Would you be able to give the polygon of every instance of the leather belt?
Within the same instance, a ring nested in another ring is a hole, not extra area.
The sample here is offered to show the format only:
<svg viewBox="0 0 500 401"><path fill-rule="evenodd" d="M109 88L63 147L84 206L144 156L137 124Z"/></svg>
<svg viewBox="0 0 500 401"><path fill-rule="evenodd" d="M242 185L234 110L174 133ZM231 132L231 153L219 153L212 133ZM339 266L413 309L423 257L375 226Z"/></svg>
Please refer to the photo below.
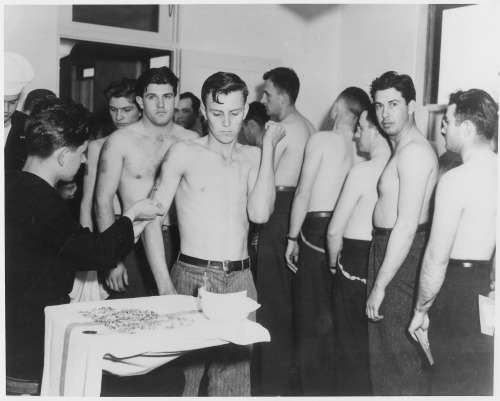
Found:
<svg viewBox="0 0 500 401"><path fill-rule="evenodd" d="M488 268L490 265L490 261L484 260L466 260L450 259L449 262L448 266L454 268L461 268L465 269L476 268Z"/></svg>
<svg viewBox="0 0 500 401"><path fill-rule="evenodd" d="M323 218L327 217L331 217L333 213L332 211L311 211L313 212L309 212L306 214L310 217Z"/></svg>
<svg viewBox="0 0 500 401"><path fill-rule="evenodd" d="M294 191L296 187L292 186L276 186L276 191Z"/></svg>
<svg viewBox="0 0 500 401"><path fill-rule="evenodd" d="M213 261L201 259L193 257L180 253L178 259L181 263L182 262L204 268L210 268L225 271L223 272L229 273L235 271L241 271L250 268L250 257L243 260L235 261L231 261L227 260L223 261Z"/></svg>

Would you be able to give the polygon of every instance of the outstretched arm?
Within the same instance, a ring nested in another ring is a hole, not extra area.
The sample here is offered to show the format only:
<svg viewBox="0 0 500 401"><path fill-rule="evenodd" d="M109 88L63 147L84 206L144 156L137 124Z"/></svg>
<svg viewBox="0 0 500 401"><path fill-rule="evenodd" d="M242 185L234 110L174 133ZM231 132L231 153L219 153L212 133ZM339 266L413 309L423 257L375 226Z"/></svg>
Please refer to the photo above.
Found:
<svg viewBox="0 0 500 401"><path fill-rule="evenodd" d="M401 152L396 166L399 179L399 186L397 218L389 239L384 259L377 276L371 292L368 297L366 311L369 318L374 321L379 321L384 317L378 313L385 296L385 290L403 263L409 252L419 224L419 220L426 194L427 185L433 170L433 162L423 150L415 145L409 146Z"/></svg>
<svg viewBox="0 0 500 401"><path fill-rule="evenodd" d="M188 146L181 142L176 142L168 151L162 164L161 170L151 194L150 198L157 200L164 206L165 210L169 210L182 177L187 156L186 150ZM148 261L157 285L158 291L160 295L167 295L176 294L176 291L172 283L167 266L161 230L163 217L158 217L145 228L143 235L143 241Z"/></svg>
<svg viewBox="0 0 500 401"><path fill-rule="evenodd" d="M263 146L258 173L254 169L250 172L249 181L249 195L247 207L248 216L251 221L258 224L263 224L268 220L274 209L275 195L274 156L277 143L287 134L284 127L280 124L271 121L266 124L266 130L263 141Z"/></svg>
<svg viewBox="0 0 500 401"><path fill-rule="evenodd" d="M449 259L451 254L463 208L462 200L465 196L460 190L460 186L456 179L456 174L449 172L442 177L436 191L435 208L431 232L424 256L419 282L418 295L413 318L408 330L413 337L417 340L415 332L420 329L424 331L424 338L427 339L427 332L429 324L427 315L428 311L440 290L444 280Z"/></svg>

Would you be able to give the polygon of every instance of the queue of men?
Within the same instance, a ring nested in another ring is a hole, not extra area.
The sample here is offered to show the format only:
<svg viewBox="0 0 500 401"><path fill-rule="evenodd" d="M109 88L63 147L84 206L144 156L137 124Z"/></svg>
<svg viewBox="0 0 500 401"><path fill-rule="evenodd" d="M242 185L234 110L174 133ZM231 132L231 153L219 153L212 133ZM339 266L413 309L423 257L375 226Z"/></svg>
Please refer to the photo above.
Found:
<svg viewBox="0 0 500 401"><path fill-rule="evenodd" d="M440 176L437 154L415 123L415 89L410 76L389 71L374 79L369 94L354 86L340 92L329 112L332 130L318 132L296 106L301 82L291 68L279 67L264 73L262 104L248 104L249 88L237 74L219 71L206 79L201 89L201 100L189 92L178 96L179 80L167 67L146 69L136 80L125 78L112 82L104 92L116 132L89 143L79 224L103 235L125 213L147 198L167 212L150 212L141 240L100 269L100 288L96 300L177 294L196 296L201 285L218 294L245 291L262 306L248 317L268 328L272 341L251 346L228 345L190 352L175 363L184 373L183 396L251 396L488 395L493 394L493 337L481 333L478 296L489 294L496 240L497 156L490 145L498 129L498 106L487 92L476 89L451 94L442 129L447 150L459 154L463 163ZM23 86L6 89L4 123L7 128ZM86 280L97 284L97 271L77 275L72 297ZM16 361L16 370L7 362L7 376L19 376L26 361ZM29 171L30 166L8 167L10 149L5 145L6 169ZM115 395L129 378L119 378L109 395ZM431 350L436 365L431 369L424 350ZM201 132L200 112L206 122L207 136ZM23 137L11 129L9 141ZM133 387L146 386L146 381L137 380ZM21 377L36 384L39 377ZM164 372L165 377L176 377L174 372ZM29 149L16 158L29 156ZM39 111L33 119L44 119Z"/></svg>

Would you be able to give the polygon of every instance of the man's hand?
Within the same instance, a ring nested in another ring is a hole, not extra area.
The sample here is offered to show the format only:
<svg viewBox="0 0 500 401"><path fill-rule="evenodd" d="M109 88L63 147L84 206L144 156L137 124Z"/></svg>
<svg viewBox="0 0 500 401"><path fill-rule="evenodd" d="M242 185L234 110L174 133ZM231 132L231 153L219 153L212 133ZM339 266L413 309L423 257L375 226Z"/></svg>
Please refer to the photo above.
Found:
<svg viewBox="0 0 500 401"><path fill-rule="evenodd" d="M71 181L73 182L60 182L57 187L57 191L59 194L64 200L73 199L75 195L77 190L77 186L75 182Z"/></svg>
<svg viewBox="0 0 500 401"><path fill-rule="evenodd" d="M298 241L294 241L288 240L288 243L285 254L286 262L288 267L293 273L297 273L298 269L296 265L298 259L299 251L299 246L297 242Z"/></svg>
<svg viewBox="0 0 500 401"><path fill-rule="evenodd" d="M169 279L169 282L165 284L162 288L158 288L159 295L177 295L177 292L171 281Z"/></svg>
<svg viewBox="0 0 500 401"><path fill-rule="evenodd" d="M372 290L367 300L366 307L366 313L369 319L376 322L382 320L383 316L379 314L379 310L385 296L385 290L380 288L375 285Z"/></svg>
<svg viewBox="0 0 500 401"><path fill-rule="evenodd" d="M429 322L428 312L416 311L415 312L414 316L409 326L408 330L412 337L418 342L418 339L416 333L417 331L421 331L422 335L424 339L424 345L429 346L428 336Z"/></svg>
<svg viewBox="0 0 500 401"><path fill-rule="evenodd" d="M109 288L114 291L119 292L126 292L126 286L128 286L128 276L126 268L122 262L118 262L117 267L113 269L108 270L106 279L106 283Z"/></svg>
<svg viewBox="0 0 500 401"><path fill-rule="evenodd" d="M146 198L138 201L133 204L124 214L131 218L132 221L149 221L154 219L158 216L162 216L167 212L163 206L158 200Z"/></svg>
<svg viewBox="0 0 500 401"><path fill-rule="evenodd" d="M271 141L271 144L274 148L280 140L286 135L286 131L284 127L279 123L272 121L268 121L265 126L266 132L265 131L263 142Z"/></svg>

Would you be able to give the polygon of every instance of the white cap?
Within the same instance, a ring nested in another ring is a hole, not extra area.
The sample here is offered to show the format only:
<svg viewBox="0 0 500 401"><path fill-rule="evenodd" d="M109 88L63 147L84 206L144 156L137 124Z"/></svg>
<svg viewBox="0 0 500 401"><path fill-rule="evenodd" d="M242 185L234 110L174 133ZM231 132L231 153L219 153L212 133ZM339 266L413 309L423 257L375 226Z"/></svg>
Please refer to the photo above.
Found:
<svg viewBox="0 0 500 401"><path fill-rule="evenodd" d="M34 71L28 60L24 57L16 53L8 52L4 52L4 95L8 96L20 94L22 90L34 77Z"/></svg>

